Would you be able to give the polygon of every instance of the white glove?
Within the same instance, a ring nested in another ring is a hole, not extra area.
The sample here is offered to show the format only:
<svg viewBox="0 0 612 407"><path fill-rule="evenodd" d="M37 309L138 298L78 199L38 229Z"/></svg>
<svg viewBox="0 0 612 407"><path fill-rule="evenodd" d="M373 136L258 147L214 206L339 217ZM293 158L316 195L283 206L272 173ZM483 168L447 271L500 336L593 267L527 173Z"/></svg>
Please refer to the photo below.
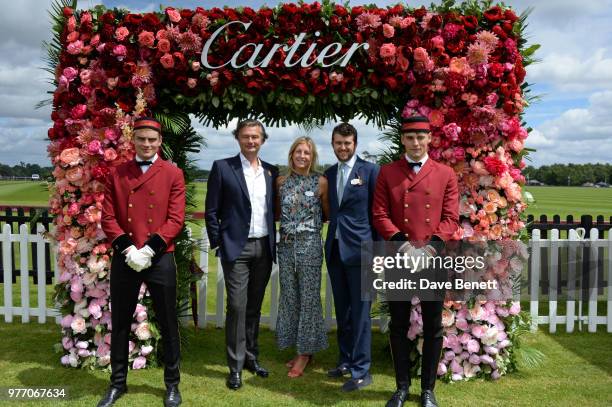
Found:
<svg viewBox="0 0 612 407"><path fill-rule="evenodd" d="M139 250L133 250L129 251L126 257L126 263L133 269L138 272L151 266L151 259L155 253L153 251L149 246L145 246Z"/></svg>
<svg viewBox="0 0 612 407"><path fill-rule="evenodd" d="M122 254L126 255L133 250L137 250L136 247L137 246L132 245L122 251Z"/></svg>
<svg viewBox="0 0 612 407"><path fill-rule="evenodd" d="M436 253L434 248L430 246L425 246L421 248L415 248L413 247L412 251L408 254L414 259L416 267L412 272L419 272L424 269L429 268L427 266L430 261L429 259L434 257L435 253Z"/></svg>
<svg viewBox="0 0 612 407"><path fill-rule="evenodd" d="M399 247L398 252L401 253L405 253L410 256L412 251L415 249L410 242L405 242Z"/></svg>

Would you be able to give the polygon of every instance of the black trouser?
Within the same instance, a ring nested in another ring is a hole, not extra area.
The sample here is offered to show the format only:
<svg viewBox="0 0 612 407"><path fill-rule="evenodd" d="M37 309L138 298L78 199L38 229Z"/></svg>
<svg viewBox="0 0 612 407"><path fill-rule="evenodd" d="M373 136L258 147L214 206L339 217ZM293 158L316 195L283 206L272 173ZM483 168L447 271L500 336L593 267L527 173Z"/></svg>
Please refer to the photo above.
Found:
<svg viewBox="0 0 612 407"><path fill-rule="evenodd" d="M421 390L434 390L438 365L443 342L443 329L441 321L443 302L439 301L426 301L420 303L422 313L424 337L421 370ZM391 319L390 326L390 343L396 377L396 383L398 387L408 387L410 383L410 347L407 335L410 324L410 315L411 303L407 301L389 301Z"/></svg>
<svg viewBox="0 0 612 407"><path fill-rule="evenodd" d="M165 253L154 260L152 266L140 272L136 272L125 263L125 256L121 255L114 256L112 262L110 284L112 313L111 352L111 386L119 388L124 387L126 383L128 367L129 337L140 290L141 284L145 283L151 296L153 304L153 309L161 331L164 354L164 381L167 386L178 385L180 378L179 368L180 352L180 341L176 311L176 266L173 253Z"/></svg>
<svg viewBox="0 0 612 407"><path fill-rule="evenodd" d="M222 263L227 296L226 307L226 319L225 324L227 359L230 372L240 372L244 365L245 360L255 361L258 357L258 335L262 304L268 282L270 277L272 264L268 236L261 238L248 240L241 254L235 261Z"/></svg>

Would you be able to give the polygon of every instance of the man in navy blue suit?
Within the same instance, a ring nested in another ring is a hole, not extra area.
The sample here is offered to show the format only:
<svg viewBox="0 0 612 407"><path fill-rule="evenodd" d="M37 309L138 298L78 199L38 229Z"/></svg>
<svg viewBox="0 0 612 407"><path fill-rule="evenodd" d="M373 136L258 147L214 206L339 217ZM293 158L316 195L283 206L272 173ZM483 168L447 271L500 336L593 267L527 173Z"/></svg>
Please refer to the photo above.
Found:
<svg viewBox="0 0 612 407"><path fill-rule="evenodd" d="M242 386L242 367L261 377L267 377L269 372L258 363L258 334L262 303L275 257L274 187L278 171L276 167L259 159L258 153L267 137L263 124L256 120L240 121L233 133L240 147L240 153L233 157L215 161L209 175L205 205L205 221L211 249L218 248L217 253L221 259L227 295L227 310L225 323L227 360L230 372L226 382L228 388L236 390Z"/></svg>
<svg viewBox="0 0 612 407"><path fill-rule="evenodd" d="M352 378L342 385L343 391L353 391L371 384L372 380L369 371L371 360L371 322L370 313L371 301L362 300L361 291L361 242L374 240L375 232L373 228L371 211L376 180L379 171L379 167L360 158L355 153L357 142L357 130L349 123L341 123L332 130L332 144L338 163L324 172L329 184L330 218L325 247L326 262L332 285L337 322L337 333L339 349L339 358L337 366L328 372L329 377L341 377L350 374Z"/></svg>

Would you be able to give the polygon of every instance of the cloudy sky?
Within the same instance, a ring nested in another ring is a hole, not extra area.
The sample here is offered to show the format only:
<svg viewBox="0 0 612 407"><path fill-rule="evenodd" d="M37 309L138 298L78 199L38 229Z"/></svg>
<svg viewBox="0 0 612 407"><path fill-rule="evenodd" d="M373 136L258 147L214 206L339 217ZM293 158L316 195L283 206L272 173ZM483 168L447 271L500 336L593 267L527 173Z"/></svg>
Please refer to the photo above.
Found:
<svg viewBox="0 0 612 407"><path fill-rule="evenodd" d="M526 146L538 149L531 156L532 164L537 166L554 163L612 162L612 0L505 0L519 13L532 6L528 30L530 43L540 43L542 47L537 54L541 62L528 68L527 82L534 84L533 93L542 95L542 101L527 108L526 120L533 130ZM46 131L49 126L50 108L34 109L37 102L48 97L47 92L52 90L47 73L42 70L44 54L41 42L50 38L50 26L47 11L51 2L47 0L22 0L17 2L3 2L4 13L0 13L0 94L0 163L12 165L22 162L49 165L46 149ZM237 146L228 129L205 128L196 122L195 126L207 139L208 147L196 155L201 168L209 168L213 159L236 154ZM289 144L296 137L306 133L297 127L267 129L271 137L262 150L263 158L274 163L284 163ZM257 7L263 4L276 5L278 1L243 0L209 1L165 0L163 4L178 7L246 6ZM380 129L355 121L360 134L358 151L377 152L382 146L377 140ZM332 163L334 158L329 143L331 123L310 133L320 147L321 163ZM120 6L137 11L159 10L159 3L146 1L101 1L108 7ZM79 8L89 8L102 2L90 0L79 0ZM376 2L380 7L397 1L351 1L352 5ZM431 3L411 0L410 6Z"/></svg>

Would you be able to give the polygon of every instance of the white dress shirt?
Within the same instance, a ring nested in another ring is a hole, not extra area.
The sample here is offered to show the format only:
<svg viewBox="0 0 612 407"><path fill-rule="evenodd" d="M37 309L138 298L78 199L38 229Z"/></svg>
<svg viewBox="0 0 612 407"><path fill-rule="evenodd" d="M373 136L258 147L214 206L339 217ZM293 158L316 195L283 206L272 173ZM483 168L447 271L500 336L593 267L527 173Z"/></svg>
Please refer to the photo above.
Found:
<svg viewBox="0 0 612 407"><path fill-rule="evenodd" d="M427 161L428 159L428 154L424 154L426 155L419 161L421 165L416 167L413 167L415 174L419 174L418 173L423 167ZM418 161L415 161L409 158L408 155L405 154L405 159L410 163L415 163Z"/></svg>
<svg viewBox="0 0 612 407"><path fill-rule="evenodd" d="M152 166L150 165L142 165L138 167L140 167L143 173L147 173L145 172ZM157 152L149 161L151 161L153 164L157 159L158 157ZM138 162L146 161L137 156L136 154L135 159Z"/></svg>
<svg viewBox="0 0 612 407"><path fill-rule="evenodd" d="M343 175L344 186L344 190L346 190L346 187L349 182L349 177L357 158L355 153L347 162L338 161L338 168L336 184L337 194L338 197L343 196L344 191L340 192L340 181ZM339 239L339 228L337 225L335 236L335 238ZM338 205L342 204L340 199L339 199Z"/></svg>
<svg viewBox="0 0 612 407"><path fill-rule="evenodd" d="M268 235L267 220L267 210L266 200L267 190L264 169L259 158L257 170L253 169L250 163L241 152L240 157L251 204L251 215L249 233L249 238L260 238Z"/></svg>

